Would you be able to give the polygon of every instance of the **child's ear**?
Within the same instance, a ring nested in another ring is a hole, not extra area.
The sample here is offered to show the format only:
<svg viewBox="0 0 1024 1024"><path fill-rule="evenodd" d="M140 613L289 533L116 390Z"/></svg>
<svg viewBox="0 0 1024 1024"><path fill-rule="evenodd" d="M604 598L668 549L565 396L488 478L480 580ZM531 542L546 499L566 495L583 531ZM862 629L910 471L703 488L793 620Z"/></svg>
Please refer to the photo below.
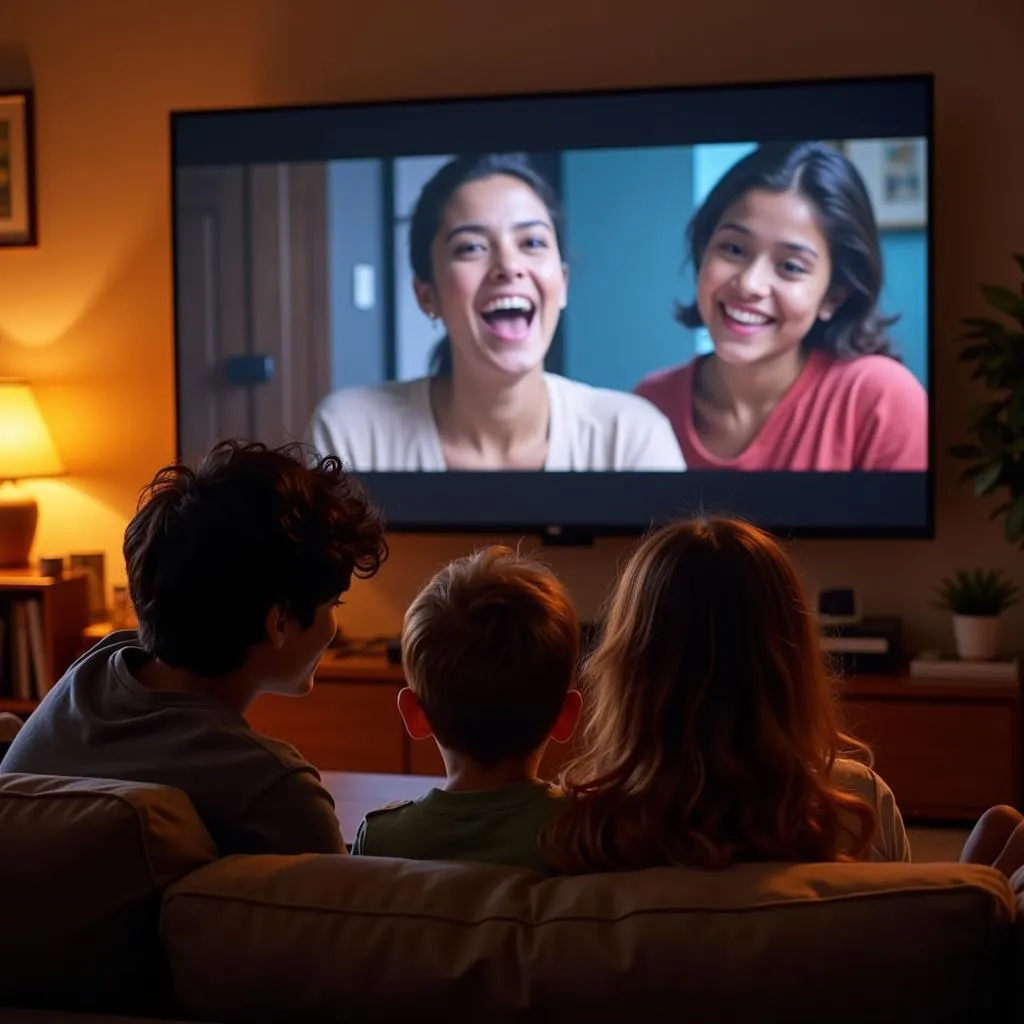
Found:
<svg viewBox="0 0 1024 1024"><path fill-rule="evenodd" d="M399 693L397 703L400 716L411 739L416 740L424 740L432 737L433 731L418 699L413 691L406 686Z"/></svg>
<svg viewBox="0 0 1024 1024"><path fill-rule="evenodd" d="M285 637L286 616L282 608L276 605L268 611L265 622L265 626L268 643L276 650L280 650L284 643Z"/></svg>
<svg viewBox="0 0 1024 1024"><path fill-rule="evenodd" d="M566 695L563 705L551 734L551 740L563 744L569 742L575 732L582 709L582 696L579 690L571 689Z"/></svg>

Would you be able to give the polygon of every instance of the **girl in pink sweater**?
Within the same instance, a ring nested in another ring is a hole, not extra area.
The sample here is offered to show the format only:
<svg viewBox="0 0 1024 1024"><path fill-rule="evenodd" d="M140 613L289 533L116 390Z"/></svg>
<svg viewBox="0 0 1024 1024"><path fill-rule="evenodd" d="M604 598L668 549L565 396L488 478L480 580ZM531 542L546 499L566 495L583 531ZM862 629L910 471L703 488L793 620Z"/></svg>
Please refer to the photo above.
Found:
<svg viewBox="0 0 1024 1024"><path fill-rule="evenodd" d="M683 366L651 373L635 388L671 420L689 469L767 471L926 471L928 467L928 396L922 385L893 354L877 304L884 278L878 232L868 193L859 174L847 158L826 143L765 144L734 165L715 186L688 226L690 254L697 271L696 302L678 310L678 320L690 328L706 326L715 351Z"/></svg>

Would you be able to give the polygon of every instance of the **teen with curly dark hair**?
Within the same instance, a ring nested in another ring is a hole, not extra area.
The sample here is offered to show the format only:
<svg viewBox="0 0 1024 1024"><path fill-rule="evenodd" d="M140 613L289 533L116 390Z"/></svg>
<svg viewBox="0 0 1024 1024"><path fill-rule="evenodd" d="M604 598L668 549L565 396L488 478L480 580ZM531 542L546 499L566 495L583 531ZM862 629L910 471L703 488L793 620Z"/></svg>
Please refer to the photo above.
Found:
<svg viewBox="0 0 1024 1024"><path fill-rule="evenodd" d="M276 447L230 441L218 445L194 468L176 463L161 470L144 490L138 511L126 529L124 548L130 590L140 627L110 634L79 659L50 692L16 737L3 762L2 771L117 779L167 785L185 791L223 854L243 852L345 852L333 804L315 769L288 745L253 732L243 714L261 692L300 696L312 689L314 669L336 633L335 608L355 577L373 576L388 553L381 520L356 481L335 458L316 458L300 447Z"/></svg>

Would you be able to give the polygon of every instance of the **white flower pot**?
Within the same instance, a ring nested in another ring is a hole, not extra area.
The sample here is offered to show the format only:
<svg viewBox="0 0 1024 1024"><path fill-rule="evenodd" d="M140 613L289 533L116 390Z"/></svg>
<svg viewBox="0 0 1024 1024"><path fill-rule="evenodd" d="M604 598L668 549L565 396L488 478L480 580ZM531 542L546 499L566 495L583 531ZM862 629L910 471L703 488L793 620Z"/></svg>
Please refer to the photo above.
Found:
<svg viewBox="0 0 1024 1024"><path fill-rule="evenodd" d="M992 660L997 656L999 639L1000 621L999 616L971 616L953 614L952 619L957 656L963 660L974 661Z"/></svg>

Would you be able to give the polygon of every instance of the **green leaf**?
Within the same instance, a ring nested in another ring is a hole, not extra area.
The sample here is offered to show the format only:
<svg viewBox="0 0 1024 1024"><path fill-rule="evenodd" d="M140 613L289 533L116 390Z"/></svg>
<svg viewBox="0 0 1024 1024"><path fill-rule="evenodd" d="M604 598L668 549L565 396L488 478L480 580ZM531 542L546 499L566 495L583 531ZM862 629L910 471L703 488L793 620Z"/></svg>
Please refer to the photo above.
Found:
<svg viewBox="0 0 1024 1024"><path fill-rule="evenodd" d="M937 585L934 592L936 605L950 610L957 614L986 616L997 615L1019 600L1019 590L1016 584L1003 574L1001 570L977 568L973 570L957 569Z"/></svg>
<svg viewBox="0 0 1024 1024"><path fill-rule="evenodd" d="M1005 324L990 317L978 317L972 316L962 318L961 323L965 326L973 328L979 333L969 333L963 337L988 337L1002 333L1006 329Z"/></svg>
<svg viewBox="0 0 1024 1024"><path fill-rule="evenodd" d="M1008 422L1011 432L1016 435L1020 435L1024 430L1024 392L1020 391L1016 391L1010 396L1008 411Z"/></svg>
<svg viewBox="0 0 1024 1024"><path fill-rule="evenodd" d="M968 419L969 429L976 429L979 424L987 419L996 419L1006 404L1005 400L1001 400L997 402L989 402L976 404L971 409L968 415Z"/></svg>
<svg viewBox="0 0 1024 1024"><path fill-rule="evenodd" d="M998 459L1002 452L1003 440L1003 425L997 421L991 420L985 420L978 424L976 431L981 448L991 459Z"/></svg>
<svg viewBox="0 0 1024 1024"><path fill-rule="evenodd" d="M979 288L986 302L1000 311L1017 318L1024 318L1024 298L1003 286L981 284Z"/></svg>
<svg viewBox="0 0 1024 1024"><path fill-rule="evenodd" d="M980 344L972 345L964 349L958 354L957 359L964 361L971 361L980 359L995 358L1001 357L1003 353L1001 348L991 343Z"/></svg>
<svg viewBox="0 0 1024 1024"><path fill-rule="evenodd" d="M985 495L991 492L998 483L1003 471L1003 466L1001 461L991 463L985 466L983 470L979 473L975 482L975 493L979 496Z"/></svg>
<svg viewBox="0 0 1024 1024"><path fill-rule="evenodd" d="M983 453L981 449L975 445L969 444L960 444L949 447L949 452L954 458L967 459L977 459L982 457Z"/></svg>
<svg viewBox="0 0 1024 1024"><path fill-rule="evenodd" d="M1007 542L1013 544L1024 538L1024 497L1019 497L1013 501L1005 522L1005 535Z"/></svg>
<svg viewBox="0 0 1024 1024"><path fill-rule="evenodd" d="M975 341L983 341L998 345L1003 337L1006 328L1002 325L993 323L992 328L971 330L960 335L954 340L960 343Z"/></svg>

